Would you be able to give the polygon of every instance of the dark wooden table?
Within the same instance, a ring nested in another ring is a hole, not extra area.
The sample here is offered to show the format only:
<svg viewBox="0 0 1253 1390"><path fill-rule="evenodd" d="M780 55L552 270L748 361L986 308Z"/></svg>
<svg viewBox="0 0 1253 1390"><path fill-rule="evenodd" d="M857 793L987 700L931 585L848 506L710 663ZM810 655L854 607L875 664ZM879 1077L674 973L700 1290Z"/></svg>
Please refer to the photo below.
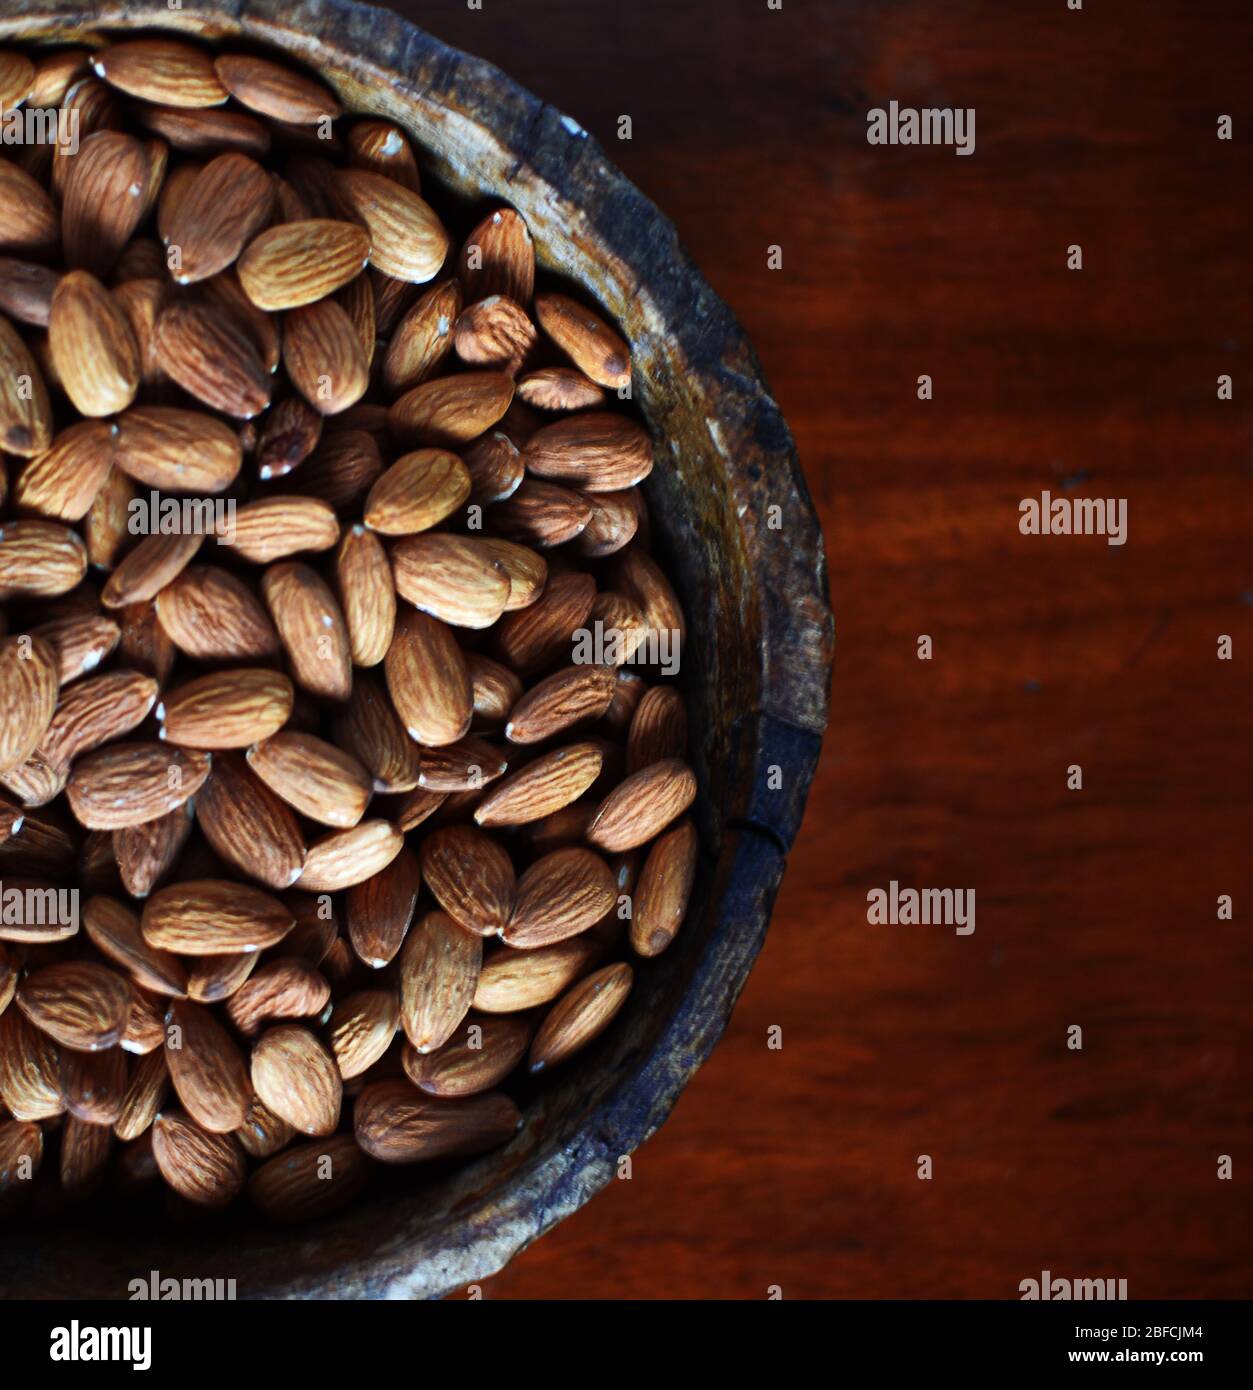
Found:
<svg viewBox="0 0 1253 1390"><path fill-rule="evenodd" d="M1253 563L1250 189L1253 185L1253 11L1241 0L1158 0L1138 7L913 0L698 0L583 4L583 0L427 0L407 11L442 39L477 52L583 123L675 222L688 249L746 326L791 425L826 532L838 638L832 728L767 944L722 1045L621 1181L491 1280L487 1297L763 1298L774 1284L788 1297L1017 1297L1021 1279L1055 1275L1126 1278L1133 1297L1253 1296L1253 1026L1253 739ZM977 150L869 146L865 113L892 100L917 107L975 107ZM977 890L977 931L867 924L866 892L890 882ZM1129 537L1020 535L1018 503L1047 489L1059 496L1126 499ZM1235 920L1218 920L1219 894L1233 896ZM934 400L918 400L919 375L934 377ZM1234 659L1218 660L1219 635L1234 639ZM1069 246L1082 246L1083 270L1067 270ZM769 246L783 247L783 269L767 269Z"/></svg>

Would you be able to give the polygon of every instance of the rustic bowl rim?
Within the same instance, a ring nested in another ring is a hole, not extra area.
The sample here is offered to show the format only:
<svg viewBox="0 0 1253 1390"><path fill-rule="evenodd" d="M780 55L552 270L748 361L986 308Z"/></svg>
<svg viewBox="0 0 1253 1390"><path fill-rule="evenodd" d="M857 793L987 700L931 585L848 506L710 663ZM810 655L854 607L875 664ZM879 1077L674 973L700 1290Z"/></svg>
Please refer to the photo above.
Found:
<svg viewBox="0 0 1253 1390"><path fill-rule="evenodd" d="M821 532L791 436L740 325L680 247L674 226L606 157L593 137L484 60L450 47L400 15L350 0L229 0L220 4L189 0L173 11L161 0L108 0L86 12L68 0L20 0L0 21L0 37L66 42L74 34L142 29L189 32L211 39L233 37L281 48L312 67L331 53L341 64L404 86L421 70L428 85L412 97L466 113L481 109L481 92L490 91L507 101L512 129L526 134L525 165L573 208L586 206L570 188L575 177L595 181L600 192L598 232L634 273L639 294L652 296L690 364L729 411L710 432L729 473L745 480L739 512L761 612L761 701L744 723L755 777L781 764L798 780L789 797L755 799L746 815L727 827L736 837L708 933L675 1011L639 1065L581 1119L579 1147L568 1145L519 1169L468 1215L456 1244L430 1236L413 1240L391 1255L346 1259L333 1276L305 1277L300 1270L246 1291L260 1297L436 1297L499 1272L518 1252L608 1184L620 1155L632 1152L664 1122L680 1092L716 1045L763 940L788 851L799 827L827 720L833 631ZM750 513L766 494L786 519L787 546L769 549L761 518ZM0 1286L18 1286L10 1259L0 1260ZM358 48L368 35L368 56Z"/></svg>

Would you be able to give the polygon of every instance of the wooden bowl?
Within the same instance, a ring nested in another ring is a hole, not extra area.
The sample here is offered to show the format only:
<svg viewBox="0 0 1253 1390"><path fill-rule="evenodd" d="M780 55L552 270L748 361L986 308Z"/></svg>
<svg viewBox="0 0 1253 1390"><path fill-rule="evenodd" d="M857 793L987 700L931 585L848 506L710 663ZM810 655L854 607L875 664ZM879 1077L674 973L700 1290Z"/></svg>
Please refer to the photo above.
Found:
<svg viewBox="0 0 1253 1390"><path fill-rule="evenodd" d="M298 1230L271 1227L244 1203L227 1216L188 1226L171 1224L158 1203L139 1216L122 1204L96 1199L65 1218L7 1231L0 1259L0 1294L7 1297L126 1297L128 1280L155 1269L164 1277L236 1278L240 1297L425 1297L442 1295L500 1270L518 1250L584 1203L613 1177L618 1160L652 1135L720 1036L760 946L812 777L826 720L833 631L821 537L789 433L741 329L678 245L674 228L608 161L588 133L484 62L449 48L390 12L344 1L243 0L223 8L193 0L172 11L163 0L105 0L89 12L65 0L15 0L0 19L0 41L103 44L111 35L148 29L273 50L320 73L351 111L386 116L414 134L436 179L470 200L511 202L531 228L541 268L565 276L605 307L632 344L638 402L658 441L659 462L647 484L657 551L684 603L690 628L680 681L688 702L704 855L690 917L670 951L638 968L634 996L613 1027L579 1060L519 1096L527 1122L510 1146L463 1167L402 1169L341 1215Z"/></svg>

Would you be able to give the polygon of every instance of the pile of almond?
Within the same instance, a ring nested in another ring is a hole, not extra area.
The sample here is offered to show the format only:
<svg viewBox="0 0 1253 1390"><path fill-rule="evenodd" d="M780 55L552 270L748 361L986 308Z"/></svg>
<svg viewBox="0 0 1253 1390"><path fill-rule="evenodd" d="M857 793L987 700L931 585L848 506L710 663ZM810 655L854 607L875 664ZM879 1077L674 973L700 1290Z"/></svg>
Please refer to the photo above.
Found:
<svg viewBox="0 0 1253 1390"><path fill-rule="evenodd" d="M351 1200L381 1164L472 1155L509 1142L522 1123L509 1078L560 1064L607 1028L632 990L632 958L664 951L685 917L697 856L684 705L655 653L677 653L684 616L650 549L641 483L653 466L653 442L630 410L630 349L601 316L565 293L536 290L533 242L517 211L487 207L460 245L427 200L410 138L386 121L346 116L323 84L276 62L155 37L88 50L0 51L0 108L57 112L61 142L6 147L0 160L0 1106L0 1205L168 1184L173 1204L221 1208L243 1190L274 1220L316 1216Z"/></svg>

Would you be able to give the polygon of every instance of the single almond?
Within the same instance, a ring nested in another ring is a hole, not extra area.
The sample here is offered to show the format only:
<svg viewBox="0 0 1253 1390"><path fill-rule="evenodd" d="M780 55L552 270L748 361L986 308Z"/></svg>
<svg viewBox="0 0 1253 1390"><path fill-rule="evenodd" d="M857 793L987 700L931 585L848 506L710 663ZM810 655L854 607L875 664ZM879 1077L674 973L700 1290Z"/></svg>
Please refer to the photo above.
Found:
<svg viewBox="0 0 1253 1390"><path fill-rule="evenodd" d="M268 1029L253 1047L251 1061L252 1084L262 1102L300 1133L327 1136L334 1131L338 1123L342 1095L342 1080L334 1059L316 1035L307 1028L297 1024L281 1024Z"/></svg>
<svg viewBox="0 0 1253 1390"><path fill-rule="evenodd" d="M482 1153L507 1143L522 1125L521 1115L513 1101L501 1091L451 1099L427 1097L404 1079L388 1079L371 1083L358 1096L354 1112L354 1133L358 1144L371 1156L385 1163L406 1163Z"/></svg>
<svg viewBox="0 0 1253 1390"><path fill-rule="evenodd" d="M6 318L0 316L0 449L25 457L43 454L50 446L53 435L53 421L50 401L43 374L22 338ZM0 206L4 199L4 182L0 177ZM0 167L9 167L6 161L0 159Z"/></svg>
<svg viewBox="0 0 1253 1390"><path fill-rule="evenodd" d="M352 664L345 618L329 586L312 568L297 562L283 562L269 567L262 578L262 592L281 639L297 683L316 696L338 702L346 701L352 690Z"/></svg>
<svg viewBox="0 0 1253 1390"><path fill-rule="evenodd" d="M60 238L60 223L53 201L39 182L16 164L7 159L0 162L0 250L22 254L45 254L57 248Z"/></svg>
<svg viewBox="0 0 1253 1390"><path fill-rule="evenodd" d="M112 618L103 614L84 613L72 615L41 624L31 630L30 636L46 642L54 652L60 685L65 686L98 667L112 652L120 639L121 631L119 624Z"/></svg>
<svg viewBox="0 0 1253 1390"><path fill-rule="evenodd" d="M512 861L507 851L483 831L470 826L458 825L438 830L426 837L421 845L421 865L425 884L448 916L466 930L480 936L495 935L504 929L513 911L516 897L516 880Z"/></svg>
<svg viewBox="0 0 1253 1390"><path fill-rule="evenodd" d="M542 368L520 377L517 383L517 396L526 404L546 411L570 411L602 406L606 400L606 393L590 377L575 368L555 366Z"/></svg>
<svg viewBox="0 0 1253 1390"><path fill-rule="evenodd" d="M49 321L52 295L60 276L60 272L34 262L0 255L0 311L25 324L46 329Z"/></svg>
<svg viewBox="0 0 1253 1390"><path fill-rule="evenodd" d="M126 1055L119 1046L93 1052L65 1049L61 1053L61 1087L68 1112L82 1121L97 1125L113 1125L121 1113L128 1082Z"/></svg>
<svg viewBox="0 0 1253 1390"><path fill-rule="evenodd" d="M20 983L16 995L16 1004L30 1023L64 1047L85 1051L94 1051L115 1046L120 1038L132 1005L131 990L124 977L107 967L88 961L64 961L44 966L30 974Z"/></svg>
<svg viewBox="0 0 1253 1390"><path fill-rule="evenodd" d="M189 394L210 408L240 419L250 419L269 406L271 379L249 335L222 309L208 301L177 300L166 305L154 325L154 351L160 370Z"/></svg>
<svg viewBox="0 0 1253 1390"><path fill-rule="evenodd" d="M504 775L508 767L508 760L498 749L481 738L471 735L452 744L422 751L420 785L434 792L453 793L478 790Z"/></svg>
<svg viewBox="0 0 1253 1390"><path fill-rule="evenodd" d="M336 575L342 608L348 632L352 662L356 665L367 667L379 664L385 656L393 635L396 609L396 590L387 554L377 536L359 524L345 529L336 557Z"/></svg>
<svg viewBox="0 0 1253 1390"><path fill-rule="evenodd" d="M124 412L134 399L140 379L139 351L125 315L104 285L86 270L74 270L61 277L53 296L49 328L49 347L59 382L79 413L93 418Z"/></svg>
<svg viewBox="0 0 1253 1390"><path fill-rule="evenodd" d="M528 439L522 451L527 471L541 478L569 483L589 492L612 492L632 487L648 476L653 466L652 443L646 431L632 419L605 412L587 412L569 416L543 427Z"/></svg>
<svg viewBox="0 0 1253 1390"><path fill-rule="evenodd" d="M675 937L685 917L695 875L698 850L698 836L691 822L684 821L661 836L652 847L644 864L633 898L630 938L633 949L642 956L651 957L663 952Z"/></svg>
<svg viewBox="0 0 1253 1390"><path fill-rule="evenodd" d="M390 988L357 992L337 1003L330 1017L327 1036L343 1079L348 1080L365 1072L387 1052L399 1026L399 1008L395 993Z"/></svg>
<svg viewBox="0 0 1253 1390"><path fill-rule="evenodd" d="M280 646L278 634L262 604L244 582L230 572L214 566L192 566L185 569L156 594L155 609L161 628L178 649L194 660L212 662L228 660L264 659L276 655Z"/></svg>
<svg viewBox="0 0 1253 1390"><path fill-rule="evenodd" d="M507 499L492 508L490 515L494 529L509 540L544 549L564 544L577 538L591 521L592 509L583 494L561 485L527 477Z"/></svg>
<svg viewBox="0 0 1253 1390"><path fill-rule="evenodd" d="M390 397L409 390L427 379L453 347L455 326L462 309L461 287L456 279L439 282L420 296L405 313L392 334L382 363L381 378L384 389Z"/></svg>
<svg viewBox="0 0 1253 1390"><path fill-rule="evenodd" d="M283 347L283 362L291 383L310 405L324 415L334 415L346 410L360 399L369 386L369 363L350 317L337 300L328 297L292 309L286 314Z"/></svg>
<svg viewBox="0 0 1253 1390"><path fill-rule="evenodd" d="M232 526L219 537L221 543L252 563L265 565L301 552L324 551L337 544L340 529L333 507L319 498L291 495L272 495L247 503L235 511Z"/></svg>
<svg viewBox="0 0 1253 1390"><path fill-rule="evenodd" d="M498 422L509 408L514 389L513 378L505 372L475 371L428 381L413 387L392 404L389 411L389 423L393 434L402 441L446 448L465 443L482 434Z"/></svg>
<svg viewBox="0 0 1253 1390"><path fill-rule="evenodd" d="M211 755L192 749L174 747L157 742L116 743L81 757L74 765L65 789L74 816L89 829L112 830L153 820L172 811L196 793L209 775Z"/></svg>
<svg viewBox="0 0 1253 1390"><path fill-rule="evenodd" d="M239 473L243 452L236 434L227 425L201 412L172 407L146 405L129 409L121 416L115 454L118 467L137 481L162 491L218 494L224 491Z"/></svg>
<svg viewBox="0 0 1253 1390"><path fill-rule="evenodd" d="M294 1129L269 1109L253 1094L245 1122L235 1133L235 1137L248 1155L257 1159L267 1158L287 1146L295 1134Z"/></svg>
<svg viewBox="0 0 1253 1390"><path fill-rule="evenodd" d="M335 831L315 841L309 846L303 871L296 886L311 892L336 892L363 882L386 867L398 854L404 843L403 833L391 822L380 819L366 820L351 829Z"/></svg>
<svg viewBox="0 0 1253 1390"><path fill-rule="evenodd" d="M273 734L286 723L292 709L294 694L290 679L280 673L257 668L219 671L190 681L167 695L157 709L161 737L168 742L202 749L245 748Z"/></svg>
<svg viewBox="0 0 1253 1390"><path fill-rule="evenodd" d="M535 314L543 330L586 376L599 385L614 390L629 387L631 380L631 359L629 347L599 316L562 293L544 293L535 296Z"/></svg>
<svg viewBox="0 0 1253 1390"><path fill-rule="evenodd" d="M13 500L18 509L51 519L68 522L79 522L89 511L108 474L113 461L114 443L118 430L113 423L86 419L69 426L56 435L47 451L33 457L22 467L14 485Z"/></svg>
<svg viewBox="0 0 1253 1390"><path fill-rule="evenodd" d="M531 237L525 221L514 209L505 207L491 212L472 230L459 256L458 274L470 299L475 300L495 294L506 295L524 307L531 303L535 276L535 256Z"/></svg>
<svg viewBox="0 0 1253 1390"><path fill-rule="evenodd" d="M525 473L521 452L503 431L493 430L462 448L461 456L471 478L471 500L481 504L503 501L513 495L522 483Z"/></svg>
<svg viewBox="0 0 1253 1390"><path fill-rule="evenodd" d="M52 719L38 746L38 752L49 764L68 773L71 764L82 755L126 734L141 724L153 707L158 693L158 682L152 678L132 670L115 670L80 682L64 694Z"/></svg>
<svg viewBox="0 0 1253 1390"><path fill-rule="evenodd" d="M190 163L186 180L176 203L162 199L162 239L174 252L173 276L181 285L204 280L233 265L248 242L266 225L273 207L274 189L268 173L249 156L235 151L219 155L200 168Z"/></svg>
<svg viewBox="0 0 1253 1390"><path fill-rule="evenodd" d="M475 808L474 817L478 824L486 826L514 826L540 819L578 799L599 776L604 757L598 744L585 742L557 749L542 755L494 787Z"/></svg>
<svg viewBox="0 0 1253 1390"><path fill-rule="evenodd" d="M238 260L238 277L248 297L258 308L269 311L292 309L316 302L335 292L362 271L371 250L369 233L355 223L316 218L307 221L280 223L252 240Z"/></svg>
<svg viewBox="0 0 1253 1390"><path fill-rule="evenodd" d="M632 488L621 491L607 492L585 492L581 494L591 508L591 515L587 524L575 540L573 548L579 555L589 558L600 558L623 549L637 534L641 514L637 503L638 493Z"/></svg>
<svg viewBox="0 0 1253 1390"><path fill-rule="evenodd" d="M231 1135L210 1132L179 1111L158 1113L153 1125L153 1155L163 1178L175 1192L194 1205L215 1210L228 1206L242 1190L246 1175L246 1165L240 1145Z"/></svg>
<svg viewBox="0 0 1253 1390"><path fill-rule="evenodd" d="M364 1190L372 1176L375 1167L352 1135L336 1135L295 1146L271 1158L254 1172L248 1182L248 1193L255 1205L271 1220L281 1223L303 1222L328 1215L348 1204Z"/></svg>
<svg viewBox="0 0 1253 1390"><path fill-rule="evenodd" d="M426 530L448 517L466 501L470 492L470 479L464 464L453 454L441 449L423 449L402 455L374 483L365 502L364 521L370 529L386 535L401 536Z"/></svg>
<svg viewBox="0 0 1253 1390"><path fill-rule="evenodd" d="M586 930L595 925L613 909L617 901L616 885L610 867L594 852L579 846L556 850L536 861L519 879L517 898L513 914L502 935L507 945L523 949L548 946Z"/></svg>
<svg viewBox="0 0 1253 1390"><path fill-rule="evenodd" d="M398 616L394 637L384 662L386 680L393 704L408 733L420 743L433 747L458 741L468 731L473 714L472 691L464 657L450 628L424 613L408 610Z"/></svg>
<svg viewBox="0 0 1253 1390"><path fill-rule="evenodd" d="M346 707L333 724L334 737L338 745L358 760L371 775L375 790L386 793L410 791L418 786L420 774L420 749L404 730L388 697L377 681L358 672L355 676L352 695Z"/></svg>
<svg viewBox="0 0 1253 1390"><path fill-rule="evenodd" d="M503 619L498 632L498 643L505 660L523 676L536 674L571 654L571 644L577 632L585 626L595 598L596 584L592 576L571 571L551 576L542 596L524 610L513 612Z"/></svg>
<svg viewBox="0 0 1253 1390"><path fill-rule="evenodd" d="M117 89L148 102L178 107L195 108L216 106L227 100L228 92L216 76L211 56L194 46L172 39L163 37L133 39L115 43L94 56L90 62L96 74Z"/></svg>
<svg viewBox="0 0 1253 1390"><path fill-rule="evenodd" d="M256 453L258 477L263 481L285 475L309 457L319 442L323 426L323 416L298 395L293 394L275 403L266 414L261 430Z"/></svg>
<svg viewBox="0 0 1253 1390"><path fill-rule="evenodd" d="M467 666L471 677L474 708L474 726L477 730L494 731L503 728L510 713L522 694L522 681L506 666L480 653L467 653Z"/></svg>
<svg viewBox="0 0 1253 1390"><path fill-rule="evenodd" d="M330 985L317 969L305 961L293 958L280 958L263 965L230 998L225 1010L236 1029L246 1037L254 1036L266 1022L273 1020L303 1018L321 1014L330 999Z"/></svg>
<svg viewBox="0 0 1253 1390"><path fill-rule="evenodd" d="M524 951L502 946L484 961L473 1001L474 1009L485 1013L502 1014L521 1012L550 1002L558 997L603 954L604 948L594 932L586 932L548 946Z"/></svg>
<svg viewBox="0 0 1253 1390"><path fill-rule="evenodd" d="M109 577L101 596L101 602L106 608L117 609L153 599L182 572L199 551L204 539L203 533L186 532L173 534L153 534L145 536L124 558Z"/></svg>
<svg viewBox="0 0 1253 1390"><path fill-rule="evenodd" d="M158 1048L141 1057L132 1068L117 1117L113 1123L114 1136L127 1144L149 1131L169 1091L170 1079L163 1049Z"/></svg>
<svg viewBox="0 0 1253 1390"><path fill-rule="evenodd" d="M476 1019L470 1015L443 1046L434 1052L422 1054L407 1042L403 1050L402 1061L406 1075L421 1090L431 1095L452 1098L478 1094L491 1089L505 1080L525 1055L532 1033L531 1025L525 1019L502 1017Z"/></svg>
<svg viewBox="0 0 1253 1390"><path fill-rule="evenodd" d="M602 802L588 831L588 841L613 854L644 844L658 834L690 806L696 794L696 779L691 769L681 761L673 758L659 761L628 776Z"/></svg>
<svg viewBox="0 0 1253 1390"><path fill-rule="evenodd" d="M432 1051L446 1043L463 1019L473 999L482 957L482 938L464 929L443 912L431 912L414 924L406 939L398 960L401 1024L409 1041L418 1052Z"/></svg>
<svg viewBox="0 0 1253 1390"><path fill-rule="evenodd" d="M419 283L431 280L442 267L449 245L448 235L433 210L417 193L394 179L370 170L357 168L340 171L334 177L334 189L355 217L368 228L370 243L370 263L385 274L400 280Z"/></svg>
<svg viewBox="0 0 1253 1390"><path fill-rule="evenodd" d="M535 346L536 331L524 309L506 296L494 295L468 306L457 320L454 332L454 344L457 354L464 362L474 365L495 365L506 371L516 371Z"/></svg>
<svg viewBox="0 0 1253 1390"><path fill-rule="evenodd" d="M249 767L268 787L302 814L324 825L348 828L359 823L372 793L371 777L355 758L321 739L301 732L281 731L250 748L247 755Z"/></svg>
<svg viewBox="0 0 1253 1390"><path fill-rule="evenodd" d="M478 538L444 534L427 534L406 537L395 545L391 555L397 593L408 602L446 623L466 628L487 628L497 621L509 600L511 589L510 575L494 554L490 544Z"/></svg>
<svg viewBox="0 0 1253 1390"><path fill-rule="evenodd" d="M216 956L255 952L281 941L294 925L294 917L282 903L270 895L248 885L222 880L188 880L160 889L145 902L142 915L142 933L149 946L183 955Z"/></svg>
<svg viewBox="0 0 1253 1390"><path fill-rule="evenodd" d="M285 889L298 879L305 860L305 846L299 824L286 802L257 777L237 754L225 753L215 756L212 774L202 789L196 803L196 816L207 841L219 857L249 878L270 889Z"/></svg>
<svg viewBox="0 0 1253 1390"><path fill-rule="evenodd" d="M60 1078L60 1048L49 1034L29 1023L18 1008L11 1007L0 1013L0 1097L16 1121L31 1122L52 1119L64 1113L65 1107Z"/></svg>
<svg viewBox="0 0 1253 1390"><path fill-rule="evenodd" d="M5 773L25 762L41 743L54 716L58 691L58 666L54 648L44 639L28 636L0 638L0 707L4 712L0 725L0 773Z"/></svg>
<svg viewBox="0 0 1253 1390"><path fill-rule="evenodd" d="M532 744L542 742L579 724L602 718L612 702L616 681L614 669L602 665L591 664L568 666L539 682L512 707L504 732L507 739L517 744Z"/></svg>
<svg viewBox="0 0 1253 1390"><path fill-rule="evenodd" d="M421 886L421 871L417 855L406 847L380 873L349 890L347 904L349 936L358 958L369 967L377 969L389 964L398 952L412 921Z"/></svg>
<svg viewBox="0 0 1253 1390"><path fill-rule="evenodd" d="M370 170L390 178L416 193L420 193L420 172L409 140L398 126L384 120L359 120L352 126L347 138L349 160L354 167Z"/></svg>
<svg viewBox="0 0 1253 1390"><path fill-rule="evenodd" d="M230 95L245 106L277 121L299 124L312 124L336 118L342 113L339 103L322 84L287 67L253 55L223 54L216 58L214 65L217 76Z"/></svg>
<svg viewBox="0 0 1253 1390"><path fill-rule="evenodd" d="M112 272L120 254L149 209L149 196L153 190L153 172L145 145L135 137L111 130L100 130L82 139L65 185L62 208L62 245L68 266L89 270L93 275L106 276Z"/></svg>
<svg viewBox="0 0 1253 1390"><path fill-rule="evenodd" d="M225 152L239 152L259 159L268 152L271 144L270 131L264 123L250 114L228 110L199 109L190 110L172 106L148 105L134 109L135 119L149 131L167 141L174 148L182 152L206 158Z"/></svg>
<svg viewBox="0 0 1253 1390"><path fill-rule="evenodd" d="M118 829L113 832L113 848L123 888L134 898L143 899L167 876L186 844L193 824L192 806L190 800L178 808L152 821Z"/></svg>
<svg viewBox="0 0 1253 1390"><path fill-rule="evenodd" d="M620 962L603 968L576 984L550 1012L541 1024L531 1045L528 1064L533 1073L552 1067L586 1046L604 1031L624 1005L632 987L633 973L630 966Z"/></svg>

